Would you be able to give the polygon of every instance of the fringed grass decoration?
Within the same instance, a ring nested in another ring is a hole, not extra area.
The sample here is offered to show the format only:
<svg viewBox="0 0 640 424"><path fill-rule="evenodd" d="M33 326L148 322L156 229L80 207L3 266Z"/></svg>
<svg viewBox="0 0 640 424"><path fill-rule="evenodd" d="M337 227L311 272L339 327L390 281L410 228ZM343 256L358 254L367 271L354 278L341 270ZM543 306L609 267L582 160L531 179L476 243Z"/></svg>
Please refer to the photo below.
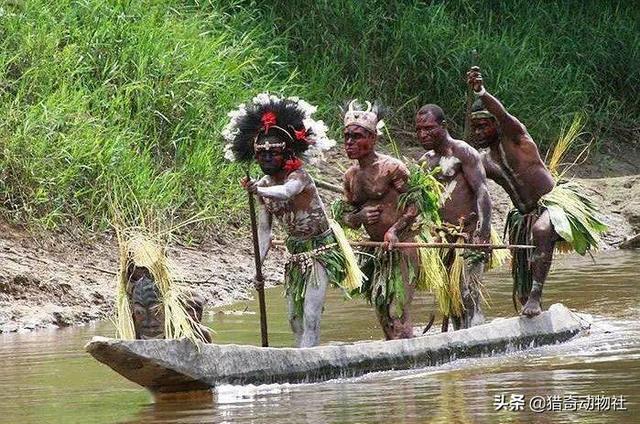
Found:
<svg viewBox="0 0 640 424"><path fill-rule="evenodd" d="M598 213L594 204L587 198L580 193L580 187L572 182L561 182L549 193L541 198L541 204L548 210L554 229L563 239L565 243L561 248L565 250L573 248L577 253L584 255L589 249L597 249L600 243L600 233L606 231L607 226L597 217Z"/></svg>
<svg viewBox="0 0 640 424"><path fill-rule="evenodd" d="M304 308L304 302L307 284L317 284L317 278L315 272L317 264L321 264L326 270L330 283L336 287L341 288L348 297L355 293L359 292L363 282L366 278L358 266L355 256L343 231L335 221L329 220L332 232L303 240L289 237L285 244L290 255L291 255L285 267L285 295L292 296L296 315L302 316Z"/></svg>
<svg viewBox="0 0 640 424"><path fill-rule="evenodd" d="M556 181L560 180L562 177L573 164L565 167L561 170L560 168L565 158L567 153L571 148L575 142L583 133L582 131L584 127L584 117L580 114L576 114L569 128L560 136L555 144L550 150L551 154L548 158L548 168ZM583 154L587 151L589 146L576 158L577 162Z"/></svg>
<svg viewBox="0 0 640 424"><path fill-rule="evenodd" d="M348 293L361 288L363 281L367 278L358 265L358 261L341 226L334 219L329 219L329 223L339 248L344 258L345 265L344 272L345 274L340 286Z"/></svg>
<svg viewBox="0 0 640 424"><path fill-rule="evenodd" d="M464 259L462 256L464 249L455 248L457 249L453 249L453 256L449 270L449 283L447 292L442 294L447 297L446 301L449 305L447 316L453 316L460 317L464 311L464 306L462 302L462 294L460 291L460 283L465 276L464 273ZM464 238L460 237L455 243L464 243Z"/></svg>
<svg viewBox="0 0 640 424"><path fill-rule="evenodd" d="M418 252L420 267L419 277L416 286L416 290L428 290L434 293L441 287L446 285L447 277L445 268L441 258L440 249L428 248L419 248ZM416 237L415 241L419 243L430 243L434 240L428 232L423 232Z"/></svg>
<svg viewBox="0 0 640 424"><path fill-rule="evenodd" d="M127 261L122 259L127 257L126 244L121 238L122 234L117 231L118 246L119 252L119 260L120 264L117 283L116 304L116 316L115 320L116 332L116 337L125 340L131 340L135 339L135 330L132 316L132 312L127 291L128 276L127 275Z"/></svg>
<svg viewBox="0 0 640 424"><path fill-rule="evenodd" d="M508 249L496 249L491 251L491 258L488 264L487 269L489 270L498 268L511 259L511 255ZM502 245L503 241L500 237L496 230L495 230L492 225L490 239L490 243L494 245Z"/></svg>
<svg viewBox="0 0 640 424"><path fill-rule="evenodd" d="M413 281L416 275L416 271L407 259L407 257L397 250L388 250L385 248L378 247L374 248L365 248L363 252L359 252L361 256L361 267L364 273L368 278L364 283L361 291L364 298L374 305L378 312L382 314L386 314L387 309L393 302L395 305L395 312L396 316L401 317L403 313L406 300L404 281L401 268L404 263L408 272L407 281ZM389 310L389 315L394 312Z"/></svg>
<svg viewBox="0 0 640 424"><path fill-rule="evenodd" d="M416 287L417 290L428 290L434 295L440 311L446 315L450 309L449 282L446 269L442 259L440 249L426 248L419 248L418 251L420 267L420 275ZM416 237L416 242L429 243L434 240L428 233L424 232Z"/></svg>
<svg viewBox="0 0 640 424"><path fill-rule="evenodd" d="M151 275L158 290L160 299L163 305L165 318L164 327L166 339L186 338L193 341L205 341L206 339L199 326L186 311L186 305L190 295L188 289L181 283L173 279L172 267L169 260L166 256L167 241L159 234L152 234L146 229L139 227L126 228L116 227L118 237L120 258L120 268L118 286L117 332L121 338L134 338L133 325L127 292L128 277L127 271L132 265L147 269Z"/></svg>
<svg viewBox="0 0 640 424"><path fill-rule="evenodd" d="M512 274L513 282L512 297L514 308L518 311L517 300L526 297L530 293L533 279L531 265L533 250L529 249L517 249L512 258ZM538 215L536 214L523 214L514 208L508 213L506 221L505 232L508 236L509 244L527 244L531 243L531 229Z"/></svg>
<svg viewBox="0 0 640 424"><path fill-rule="evenodd" d="M165 339L186 338L195 342L208 340L199 324L193 320L186 310L190 297L188 289L183 283L173 279L174 269L166 255L167 248L174 232L182 228L207 219L200 214L175 225L168 217L174 216L172 211L159 212L153 208L142 206L129 186L129 191L115 195L109 199L112 217L111 224L115 230L118 242L119 264L116 299L116 332L122 339L135 339L135 333L129 298L128 272L132 265L147 268L156 285L160 300L163 304L165 321Z"/></svg>

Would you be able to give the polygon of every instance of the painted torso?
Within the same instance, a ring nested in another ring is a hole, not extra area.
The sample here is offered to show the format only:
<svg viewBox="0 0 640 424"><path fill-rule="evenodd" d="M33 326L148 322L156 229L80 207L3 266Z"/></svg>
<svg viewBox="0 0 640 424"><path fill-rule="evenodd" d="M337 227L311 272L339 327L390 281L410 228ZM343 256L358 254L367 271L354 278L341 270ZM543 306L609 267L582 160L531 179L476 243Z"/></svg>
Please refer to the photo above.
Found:
<svg viewBox="0 0 640 424"><path fill-rule="evenodd" d="M453 153L448 156L442 156L433 151L429 151L421 157L420 162L426 164L427 168L432 170L439 166L442 171L434 176L444 185L443 196L445 200L441 209L441 213L443 221L456 226L462 224L466 233L471 237L477 226L478 221L477 200L474 192L469 185L464 174L461 161Z"/></svg>
<svg viewBox="0 0 640 424"><path fill-rule="evenodd" d="M527 213L535 209L541 197L551 191L555 184L553 178L541 159L538 149L526 131L517 143L503 136L500 142L488 149L484 150L481 154L487 177L493 180L506 190L515 207L523 213Z"/></svg>
<svg viewBox="0 0 640 424"><path fill-rule="evenodd" d="M396 223L402 214L398 209L398 200L400 195L405 189L409 173L405 165L400 161L387 155L377 154L377 160L369 166L361 168L358 163L351 166L345 174L345 185L347 189L347 202L359 209L366 206L382 206L379 222L369 225L365 224L365 228L371 239L377 241L382 241L387 230ZM408 233L399 235L403 240L410 239L413 235Z"/></svg>
<svg viewBox="0 0 640 424"><path fill-rule="evenodd" d="M269 213L273 215L284 227L288 235L302 239L319 235L326 231L329 227L322 201L319 196L314 182L307 172L302 169L299 169L289 174L288 178L296 177L301 179L304 184L304 189L299 193L291 198L286 200L282 200L266 197L260 198ZM271 176L264 176L259 185L266 187L271 187L279 184L273 180Z"/></svg>

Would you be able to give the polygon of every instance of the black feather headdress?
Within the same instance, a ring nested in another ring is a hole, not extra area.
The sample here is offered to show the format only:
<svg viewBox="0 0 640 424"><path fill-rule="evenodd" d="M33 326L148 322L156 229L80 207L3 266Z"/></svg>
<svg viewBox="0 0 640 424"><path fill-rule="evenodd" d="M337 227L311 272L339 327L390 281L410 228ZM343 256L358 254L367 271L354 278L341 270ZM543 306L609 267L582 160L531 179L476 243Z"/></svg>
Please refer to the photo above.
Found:
<svg viewBox="0 0 640 424"><path fill-rule="evenodd" d="M252 99L252 101L242 105L236 110L229 113L230 121L222 132L223 136L228 143L225 147L225 158L234 161L248 162L254 158L256 142L267 136L274 136L280 139L285 145L285 152L289 157L303 158L311 162L324 158L322 153L335 145L335 141L328 139L326 133L328 127L321 121L316 121L310 117L317 109L305 101L294 97L284 98L262 93Z"/></svg>

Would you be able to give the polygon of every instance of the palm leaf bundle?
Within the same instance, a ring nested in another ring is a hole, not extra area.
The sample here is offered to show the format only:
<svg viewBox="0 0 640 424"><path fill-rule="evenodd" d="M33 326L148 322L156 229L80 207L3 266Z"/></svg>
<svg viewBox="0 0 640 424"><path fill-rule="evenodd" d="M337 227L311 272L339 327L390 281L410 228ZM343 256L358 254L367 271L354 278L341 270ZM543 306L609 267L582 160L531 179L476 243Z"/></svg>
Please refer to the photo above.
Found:
<svg viewBox="0 0 640 424"><path fill-rule="evenodd" d="M426 171L421 167L416 165L411 170L407 184L407 190L399 196L398 203L398 209L403 210L409 205L414 204L417 208L422 222L431 225L440 225L441 221L440 214L440 210L442 199L443 186L435 177L440 168L437 168L431 171Z"/></svg>
<svg viewBox="0 0 640 424"><path fill-rule="evenodd" d="M541 203L549 212L554 229L563 239L565 243L564 249L573 248L577 253L584 255L588 249L597 249L600 243L600 233L606 231L607 227L598 217L598 213L594 205L588 198L581 194L579 186L572 182L561 182L549 193L542 198Z"/></svg>
<svg viewBox="0 0 640 424"><path fill-rule="evenodd" d="M361 288L363 281L367 278L358 265L357 259L341 226L334 219L329 219L329 223L339 248L344 258L344 277L340 284L341 287L348 293Z"/></svg>

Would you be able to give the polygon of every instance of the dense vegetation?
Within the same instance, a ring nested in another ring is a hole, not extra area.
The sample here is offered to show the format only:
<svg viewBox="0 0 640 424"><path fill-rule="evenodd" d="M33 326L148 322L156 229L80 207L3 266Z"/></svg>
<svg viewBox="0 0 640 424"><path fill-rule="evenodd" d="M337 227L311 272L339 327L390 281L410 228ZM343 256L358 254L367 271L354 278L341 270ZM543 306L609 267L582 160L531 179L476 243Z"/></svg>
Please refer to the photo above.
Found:
<svg viewBox="0 0 640 424"><path fill-rule="evenodd" d="M26 0L0 3L0 198L4 214L15 220L52 228L70 224L102 229L108 224L110 203L136 200L143 205L172 210L182 218L203 210L214 227L234 223L242 217L244 201L235 181L240 170L223 163L220 135L227 111L259 92L267 90L300 96L320 106L320 115L336 129L340 126L336 106L348 98L380 98L392 108L392 128L411 131L412 114L421 103L434 102L443 106L454 124L463 121L465 88L462 77L471 60L470 50L476 49L489 86L528 127L541 144L548 145L577 111L587 114L588 130L599 139L637 137L637 118L640 114L640 10L632 2L582 1L546 2L539 0L481 3L468 1L407 2L326 0L311 3L298 0L273 2L201 1Z"/></svg>

